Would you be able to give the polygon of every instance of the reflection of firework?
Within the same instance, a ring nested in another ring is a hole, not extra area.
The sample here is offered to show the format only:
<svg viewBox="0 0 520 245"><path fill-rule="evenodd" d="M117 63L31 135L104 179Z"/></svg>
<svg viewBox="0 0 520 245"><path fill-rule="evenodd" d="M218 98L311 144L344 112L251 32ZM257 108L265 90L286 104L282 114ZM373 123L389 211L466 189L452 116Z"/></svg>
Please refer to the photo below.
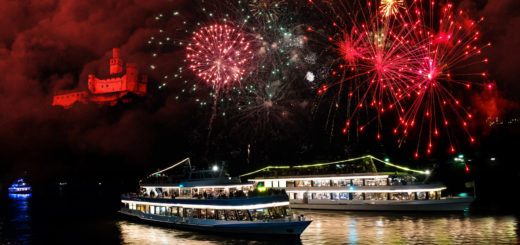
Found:
<svg viewBox="0 0 520 245"><path fill-rule="evenodd" d="M246 71L245 64L251 59L252 53L249 42L246 41L242 33L235 29L227 25L220 25L217 24L206 27L204 27L194 34L192 42L186 49L187 53L187 58L190 63L189 68L200 78L206 82L218 88L240 80L242 76Z"/></svg>
<svg viewBox="0 0 520 245"><path fill-rule="evenodd" d="M258 19L264 22L268 22L268 23L276 21L279 17L281 13L281 9L282 5L286 4L285 0L251 0L249 3L249 8L253 16Z"/></svg>
<svg viewBox="0 0 520 245"><path fill-rule="evenodd" d="M473 76L486 77L485 73L467 72L486 59L477 58L482 49L475 44L479 38L476 23L467 19L461 11L457 14L453 13L451 3L439 8L434 1L423 6L421 1L413 1L408 7L403 0L382 0L379 6L373 6L369 1L365 5L359 2L351 3L331 3L326 5L334 14L332 23L334 35L325 37L335 46L340 58L337 62L338 71L331 72L336 76L336 81L322 86L318 93L337 91L331 107L337 109L346 108L347 113L345 127L342 133L348 133L352 127L352 121L356 122L355 131L362 132L367 125L377 121L377 139L381 139L382 113L391 112L397 116L397 127L393 129L395 134L400 135L399 144L403 143L412 133L418 140L415 156L419 156L418 150L423 150L428 156L432 151L434 138L439 135L440 124L444 127L450 144L449 150L454 152L453 139L449 132L455 129L447 126L455 119L469 135L467 128L471 116L461 105L460 88L470 88L475 84L481 84ZM365 110L367 115L361 120L359 116L361 110ZM320 4L315 4L321 13L327 13ZM420 144L426 137L427 147L421 148ZM347 101L346 105L340 106L340 101ZM468 141L475 142L474 138L470 136ZM341 99L345 94L347 99Z"/></svg>

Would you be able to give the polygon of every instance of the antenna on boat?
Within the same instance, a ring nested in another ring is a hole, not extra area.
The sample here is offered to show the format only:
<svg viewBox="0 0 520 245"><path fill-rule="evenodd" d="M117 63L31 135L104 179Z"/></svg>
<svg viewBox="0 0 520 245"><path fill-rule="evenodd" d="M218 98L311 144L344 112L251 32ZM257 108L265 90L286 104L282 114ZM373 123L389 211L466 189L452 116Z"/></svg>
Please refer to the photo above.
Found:
<svg viewBox="0 0 520 245"><path fill-rule="evenodd" d="M150 177L152 177L162 173L166 171L176 167L186 162L187 162L191 170L191 162L189 157L186 158L168 167L161 170L155 172L147 176L147 178Z"/></svg>

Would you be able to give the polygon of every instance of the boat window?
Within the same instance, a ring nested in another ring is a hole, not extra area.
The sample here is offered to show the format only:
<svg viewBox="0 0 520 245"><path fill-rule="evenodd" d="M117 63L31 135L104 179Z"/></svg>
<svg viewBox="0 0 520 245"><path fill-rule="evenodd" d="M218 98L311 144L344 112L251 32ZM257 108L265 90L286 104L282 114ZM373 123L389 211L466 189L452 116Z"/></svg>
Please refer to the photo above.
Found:
<svg viewBox="0 0 520 245"><path fill-rule="evenodd" d="M207 209L206 214L206 218L209 219L215 219L215 210L213 209Z"/></svg>
<svg viewBox="0 0 520 245"><path fill-rule="evenodd" d="M314 186L319 187L326 186L330 186L330 180L317 180L315 181L314 182Z"/></svg>
<svg viewBox="0 0 520 245"><path fill-rule="evenodd" d="M199 209L191 209L192 211L191 217L196 218L201 218L201 210ZM187 216L190 217L190 215Z"/></svg>
<svg viewBox="0 0 520 245"><path fill-rule="evenodd" d="M234 210L225 210L226 220L235 220L237 219L236 215L236 211Z"/></svg>
<svg viewBox="0 0 520 245"><path fill-rule="evenodd" d="M347 179L341 179L337 180L333 180L332 182L332 186L336 186L341 187L346 186L350 186L351 181Z"/></svg>
<svg viewBox="0 0 520 245"><path fill-rule="evenodd" d="M269 213L267 209L265 208L263 209L259 209L253 210L255 211L251 213L253 220L264 220L269 218Z"/></svg>
<svg viewBox="0 0 520 245"><path fill-rule="evenodd" d="M179 213L178 207L171 207L171 216L179 216L179 215L178 211Z"/></svg>
<svg viewBox="0 0 520 245"><path fill-rule="evenodd" d="M237 213L237 220L242 220L242 221L246 220L250 220L250 218L249 214L247 210L238 210Z"/></svg>
<svg viewBox="0 0 520 245"><path fill-rule="evenodd" d="M331 199L331 197L330 193L312 193L312 199Z"/></svg>
<svg viewBox="0 0 520 245"><path fill-rule="evenodd" d="M283 218L284 216L283 212L285 211L280 207L271 207L273 208L268 208L269 215L271 219L276 219Z"/></svg>
<svg viewBox="0 0 520 245"><path fill-rule="evenodd" d="M166 215L166 207L160 207L160 213L158 214L162 215Z"/></svg>
<svg viewBox="0 0 520 245"><path fill-rule="evenodd" d="M433 191L430 191L428 197L429 200L435 200L436 198L435 194L437 193Z"/></svg>
<svg viewBox="0 0 520 245"><path fill-rule="evenodd" d="M388 183L387 178L380 178L376 180L376 184L379 186L384 186L388 185Z"/></svg>
<svg viewBox="0 0 520 245"><path fill-rule="evenodd" d="M279 181L279 187L284 188L286 187L286 181Z"/></svg>
<svg viewBox="0 0 520 245"><path fill-rule="evenodd" d="M420 200L426 200L426 192L417 192L417 199ZM432 199L431 193L430 195L430 199Z"/></svg>
<svg viewBox="0 0 520 245"><path fill-rule="evenodd" d="M289 193L288 195L290 199L298 199L298 193L294 192L296 193Z"/></svg>
<svg viewBox="0 0 520 245"><path fill-rule="evenodd" d="M207 211L206 209L201 209L200 212L200 218L202 219L206 219Z"/></svg>
<svg viewBox="0 0 520 245"><path fill-rule="evenodd" d="M376 186L376 180L374 179L366 179L365 181L365 185L368 186Z"/></svg>
<svg viewBox="0 0 520 245"><path fill-rule="evenodd" d="M353 185L356 186L363 186L363 179L353 179L352 182Z"/></svg>
<svg viewBox="0 0 520 245"><path fill-rule="evenodd" d="M291 216L293 215L292 211L289 206L285 206L283 207L282 207L284 211L284 214L287 216Z"/></svg>
<svg viewBox="0 0 520 245"><path fill-rule="evenodd" d="M187 208L185 208L184 211L184 217L192 217L193 213L193 209Z"/></svg>
<svg viewBox="0 0 520 245"><path fill-rule="evenodd" d="M348 200L349 198L349 197L348 193L344 192L343 192L339 194L339 199L342 200Z"/></svg>
<svg viewBox="0 0 520 245"><path fill-rule="evenodd" d="M155 214L155 207L154 206L150 206L150 214Z"/></svg>
<svg viewBox="0 0 520 245"><path fill-rule="evenodd" d="M353 194L352 196L352 200L363 200L363 194L361 193L354 192L356 193L351 193Z"/></svg>
<svg viewBox="0 0 520 245"><path fill-rule="evenodd" d="M390 200L414 200L414 196L413 193L408 193L404 192L402 193L390 193Z"/></svg>
<svg viewBox="0 0 520 245"><path fill-rule="evenodd" d="M186 212L184 208L179 207L178 210L180 218L181 217L186 217Z"/></svg>
<svg viewBox="0 0 520 245"><path fill-rule="evenodd" d="M225 220L226 218L225 214L225 210L216 210L216 219L221 220Z"/></svg>
<svg viewBox="0 0 520 245"><path fill-rule="evenodd" d="M387 198L387 193L366 193L365 196L365 200L386 200Z"/></svg>
<svg viewBox="0 0 520 245"><path fill-rule="evenodd" d="M293 181L287 181L286 183L286 187L295 187L295 182Z"/></svg>

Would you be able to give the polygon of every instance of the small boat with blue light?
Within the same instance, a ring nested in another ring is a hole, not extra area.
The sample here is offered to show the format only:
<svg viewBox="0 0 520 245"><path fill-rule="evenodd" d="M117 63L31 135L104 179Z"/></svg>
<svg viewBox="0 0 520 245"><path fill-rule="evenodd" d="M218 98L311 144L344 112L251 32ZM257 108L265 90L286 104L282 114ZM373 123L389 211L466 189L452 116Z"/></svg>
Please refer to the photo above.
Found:
<svg viewBox="0 0 520 245"><path fill-rule="evenodd" d="M12 186L8 188L9 194L29 194L32 192L32 188L22 179L24 178L20 178L11 185Z"/></svg>
<svg viewBox="0 0 520 245"><path fill-rule="evenodd" d="M189 158L150 175L140 182L140 190L138 194L122 195L122 207L119 212L125 216L144 222L182 229L216 233L252 234L261 235L278 235L299 236L312 221L306 217L294 215L289 207L289 199L284 191L275 190L255 189L252 183L241 183L239 178L228 177L217 165L210 170L192 171L191 164L181 175L185 178L177 178L180 176L165 175L164 172L189 161Z"/></svg>

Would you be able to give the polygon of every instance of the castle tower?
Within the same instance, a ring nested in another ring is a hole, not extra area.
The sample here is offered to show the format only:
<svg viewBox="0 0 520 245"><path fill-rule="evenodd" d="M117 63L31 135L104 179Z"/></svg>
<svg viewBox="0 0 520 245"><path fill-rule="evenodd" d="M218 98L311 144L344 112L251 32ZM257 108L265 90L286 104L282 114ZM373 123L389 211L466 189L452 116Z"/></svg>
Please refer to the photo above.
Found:
<svg viewBox="0 0 520 245"><path fill-rule="evenodd" d="M120 60L120 49L118 48L113 48L113 58L110 59L110 73L111 75L120 74L123 72L123 62L121 58Z"/></svg>
<svg viewBox="0 0 520 245"><path fill-rule="evenodd" d="M133 63L127 63L126 70L126 89L131 92L135 92L134 93L138 91L138 73L137 64Z"/></svg>

